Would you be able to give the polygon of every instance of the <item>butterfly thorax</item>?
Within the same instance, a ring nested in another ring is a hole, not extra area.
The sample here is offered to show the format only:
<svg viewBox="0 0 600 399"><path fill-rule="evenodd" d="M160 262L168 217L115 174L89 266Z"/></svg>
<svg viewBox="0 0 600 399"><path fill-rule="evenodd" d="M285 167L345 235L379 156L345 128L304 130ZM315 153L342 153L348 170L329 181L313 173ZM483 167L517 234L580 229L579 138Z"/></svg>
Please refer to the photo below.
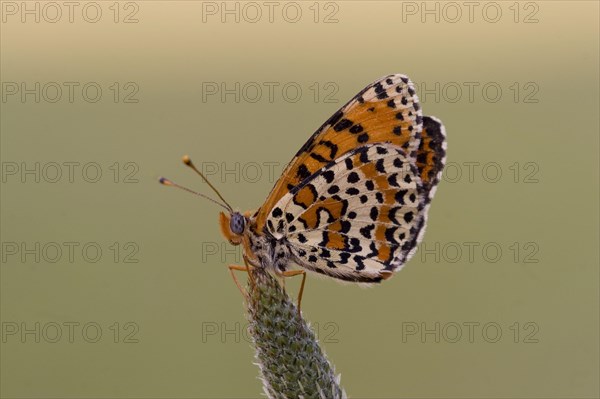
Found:
<svg viewBox="0 0 600 399"><path fill-rule="evenodd" d="M248 227L245 233L245 237L248 243L244 246L244 253L254 266L261 267L279 274L288 268L289 264L294 262L292 253L289 248L289 244L285 237L277 238L266 229L258 232L257 227L256 220L253 216L249 221Z"/></svg>

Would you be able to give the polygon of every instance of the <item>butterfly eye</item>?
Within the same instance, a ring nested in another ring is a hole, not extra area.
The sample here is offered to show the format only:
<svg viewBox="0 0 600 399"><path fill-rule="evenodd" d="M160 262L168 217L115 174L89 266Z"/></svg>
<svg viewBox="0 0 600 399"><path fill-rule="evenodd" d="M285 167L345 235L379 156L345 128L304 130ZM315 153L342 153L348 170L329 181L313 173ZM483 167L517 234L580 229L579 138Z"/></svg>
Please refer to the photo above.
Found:
<svg viewBox="0 0 600 399"><path fill-rule="evenodd" d="M230 221L230 228L233 233L238 235L243 233L245 226L245 218L241 214L236 212L232 214Z"/></svg>

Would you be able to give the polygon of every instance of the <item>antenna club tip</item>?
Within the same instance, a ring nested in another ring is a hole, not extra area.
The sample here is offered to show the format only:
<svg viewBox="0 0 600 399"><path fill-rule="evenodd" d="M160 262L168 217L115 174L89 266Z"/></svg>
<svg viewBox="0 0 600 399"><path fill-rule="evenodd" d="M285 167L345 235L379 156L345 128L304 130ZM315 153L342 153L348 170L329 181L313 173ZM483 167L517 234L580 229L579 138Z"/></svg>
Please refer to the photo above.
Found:
<svg viewBox="0 0 600 399"><path fill-rule="evenodd" d="M159 179L159 183L165 185L170 185L172 184L171 181L163 177L160 177Z"/></svg>
<svg viewBox="0 0 600 399"><path fill-rule="evenodd" d="M188 155L184 155L182 158L183 163L186 165L191 166L192 164L192 162L189 156Z"/></svg>

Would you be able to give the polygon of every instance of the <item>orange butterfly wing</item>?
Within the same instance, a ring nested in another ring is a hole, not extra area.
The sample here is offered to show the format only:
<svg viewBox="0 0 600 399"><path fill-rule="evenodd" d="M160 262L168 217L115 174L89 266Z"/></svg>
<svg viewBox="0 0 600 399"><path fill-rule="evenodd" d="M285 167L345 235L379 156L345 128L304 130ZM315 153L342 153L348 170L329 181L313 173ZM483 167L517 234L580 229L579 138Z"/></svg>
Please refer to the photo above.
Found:
<svg viewBox="0 0 600 399"><path fill-rule="evenodd" d="M412 158L416 160L423 123L422 112L413 85L405 75L396 74L386 76L370 84L339 110L320 127L301 148L289 164L256 215L256 230L262 231L270 211L277 202L294 187L333 160L340 157L359 146L375 143L391 143L400 147Z"/></svg>

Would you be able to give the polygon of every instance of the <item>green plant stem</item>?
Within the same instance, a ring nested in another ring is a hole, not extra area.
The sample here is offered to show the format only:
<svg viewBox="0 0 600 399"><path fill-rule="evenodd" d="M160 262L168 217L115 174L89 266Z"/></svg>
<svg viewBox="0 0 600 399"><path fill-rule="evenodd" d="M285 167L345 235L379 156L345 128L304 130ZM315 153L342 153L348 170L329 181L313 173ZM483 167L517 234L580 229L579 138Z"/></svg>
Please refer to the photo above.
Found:
<svg viewBox="0 0 600 399"><path fill-rule="evenodd" d="M250 330L256 350L256 357L261 374L264 390L269 398L286 398L290 399L301 398L339 399L347 397L339 383L341 377L335 375L333 366L329 362L319 345L313 332L299 313L297 308L274 277L262 268L252 268L249 282L247 306Z"/></svg>

